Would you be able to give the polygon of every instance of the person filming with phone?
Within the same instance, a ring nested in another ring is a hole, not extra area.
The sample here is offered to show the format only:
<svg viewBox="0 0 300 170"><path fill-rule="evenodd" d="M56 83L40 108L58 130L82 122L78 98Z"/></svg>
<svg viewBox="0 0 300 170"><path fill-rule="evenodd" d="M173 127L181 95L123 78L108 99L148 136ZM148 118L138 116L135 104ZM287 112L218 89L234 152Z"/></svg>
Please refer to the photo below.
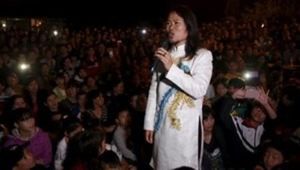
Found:
<svg viewBox="0 0 300 170"><path fill-rule="evenodd" d="M269 103L269 98L262 88L258 87L251 87L247 86L243 80L236 78L229 80L228 87L228 95L221 100L219 104L214 106L218 116L219 125L220 125L225 137L229 158L226 167L229 168L244 168L253 166L253 162L248 160L254 160L257 153L257 149L259 148L266 130L265 126L265 121L268 119L273 120L277 118L276 112Z"/></svg>

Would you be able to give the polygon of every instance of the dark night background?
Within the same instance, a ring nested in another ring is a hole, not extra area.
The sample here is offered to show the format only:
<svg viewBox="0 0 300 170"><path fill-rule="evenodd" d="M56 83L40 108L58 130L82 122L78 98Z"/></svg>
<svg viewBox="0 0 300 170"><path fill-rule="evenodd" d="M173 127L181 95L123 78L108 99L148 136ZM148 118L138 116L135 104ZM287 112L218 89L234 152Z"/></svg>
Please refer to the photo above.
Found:
<svg viewBox="0 0 300 170"><path fill-rule="evenodd" d="M254 0L151 0L129 1L105 0L107 1L83 0L74 1L50 0L2 0L0 3L1 8L0 12L0 16L9 17L23 17L30 16L58 18L64 18L75 24L100 24L104 23L119 24L133 24L146 21L148 22L157 23L161 21L167 8L171 5L181 3L188 5L195 11L200 21L206 21L219 19L223 17L227 2L240 3L238 10L242 10L245 6L253 4Z"/></svg>

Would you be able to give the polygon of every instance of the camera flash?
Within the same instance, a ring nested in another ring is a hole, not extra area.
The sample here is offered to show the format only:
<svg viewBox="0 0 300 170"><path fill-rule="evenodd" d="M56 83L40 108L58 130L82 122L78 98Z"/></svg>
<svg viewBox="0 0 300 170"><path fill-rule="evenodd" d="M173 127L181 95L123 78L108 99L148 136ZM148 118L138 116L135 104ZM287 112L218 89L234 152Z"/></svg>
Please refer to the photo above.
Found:
<svg viewBox="0 0 300 170"><path fill-rule="evenodd" d="M141 32L142 34L146 34L147 32L147 30L146 29L142 29Z"/></svg>
<svg viewBox="0 0 300 170"><path fill-rule="evenodd" d="M19 67L21 70L25 70L29 68L29 65L24 63L21 63L19 66Z"/></svg>
<svg viewBox="0 0 300 170"><path fill-rule="evenodd" d="M58 31L56 30L54 30L53 33L54 36L57 36L58 35Z"/></svg>
<svg viewBox="0 0 300 170"><path fill-rule="evenodd" d="M244 78L246 79L250 79L251 78L251 74L249 72L245 72L247 73L244 73Z"/></svg>

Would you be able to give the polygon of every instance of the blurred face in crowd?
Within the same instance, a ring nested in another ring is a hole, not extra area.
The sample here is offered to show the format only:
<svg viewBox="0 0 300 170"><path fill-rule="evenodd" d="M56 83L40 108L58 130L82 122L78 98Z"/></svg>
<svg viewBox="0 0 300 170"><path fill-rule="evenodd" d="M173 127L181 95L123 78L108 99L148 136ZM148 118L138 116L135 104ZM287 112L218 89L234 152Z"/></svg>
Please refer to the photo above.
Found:
<svg viewBox="0 0 300 170"><path fill-rule="evenodd" d="M3 92L5 89L5 87L4 83L1 83L0 81L0 92Z"/></svg>
<svg viewBox="0 0 300 170"><path fill-rule="evenodd" d="M57 77L56 82L57 86L61 88L64 88L65 81L64 78L60 77Z"/></svg>
<svg viewBox="0 0 300 170"><path fill-rule="evenodd" d="M94 58L95 52L95 50L93 48L89 48L87 54L88 52L89 59L96 59Z"/></svg>
<svg viewBox="0 0 300 170"><path fill-rule="evenodd" d="M64 68L67 69L72 69L73 67L73 65L70 58L66 58L64 62Z"/></svg>
<svg viewBox="0 0 300 170"><path fill-rule="evenodd" d="M259 79L261 83L267 83L267 78L265 73L263 73L259 75Z"/></svg>
<svg viewBox="0 0 300 170"><path fill-rule="evenodd" d="M83 131L84 131L84 129L82 125L78 125L78 127L67 135L70 139L71 138L75 136L77 134Z"/></svg>
<svg viewBox="0 0 300 170"><path fill-rule="evenodd" d="M79 72L79 76L82 78L85 78L87 75L86 71L82 68L81 68Z"/></svg>
<svg viewBox="0 0 300 170"><path fill-rule="evenodd" d="M145 94L141 94L138 96L137 103L137 110L142 111L144 111L146 109L147 101L147 96Z"/></svg>
<svg viewBox="0 0 300 170"><path fill-rule="evenodd" d="M125 110L121 111L118 115L117 122L120 126L125 127L127 127L128 126L130 122L130 117L129 112L128 110Z"/></svg>
<svg viewBox="0 0 300 170"><path fill-rule="evenodd" d="M231 86L229 87L228 88L228 93L232 95L235 94L237 94L238 92L239 96L245 96L246 92L246 89L244 88L239 88Z"/></svg>
<svg viewBox="0 0 300 170"><path fill-rule="evenodd" d="M46 58L48 59L52 59L53 55L51 50L47 50L45 54Z"/></svg>
<svg viewBox="0 0 300 170"><path fill-rule="evenodd" d="M96 86L96 80L92 77L88 77L87 81L87 85L88 87L92 87Z"/></svg>
<svg viewBox="0 0 300 170"><path fill-rule="evenodd" d="M60 52L62 56L67 56L68 54L68 50L66 46L62 46L60 49Z"/></svg>
<svg viewBox="0 0 300 170"><path fill-rule="evenodd" d="M289 98L285 93L282 98L282 101L285 106L290 106L294 104L294 101L289 99Z"/></svg>
<svg viewBox="0 0 300 170"><path fill-rule="evenodd" d="M66 72L63 74L64 78L64 84L65 84L69 83L70 79L70 75Z"/></svg>
<svg viewBox="0 0 300 170"><path fill-rule="evenodd" d="M254 107L251 112L251 117L256 123L261 124L265 121L266 117L266 116L263 110L259 107Z"/></svg>
<svg viewBox="0 0 300 170"><path fill-rule="evenodd" d="M168 17L166 25L166 30L168 34L168 38L171 43L178 45L185 43L186 39L187 39L188 33L184 19L181 17L175 12L171 12Z"/></svg>
<svg viewBox="0 0 300 170"><path fill-rule="evenodd" d="M86 95L84 94L82 94L78 96L78 102L80 106L85 106L86 104Z"/></svg>
<svg viewBox="0 0 300 170"><path fill-rule="evenodd" d="M238 66L239 66L237 62L233 61L232 61L228 63L228 71L231 72L237 72L238 70Z"/></svg>
<svg viewBox="0 0 300 170"><path fill-rule="evenodd" d="M217 96L224 96L227 92L227 88L223 85L225 84L220 83L216 85L216 92Z"/></svg>
<svg viewBox="0 0 300 170"><path fill-rule="evenodd" d="M13 170L27 170L32 169L35 165L36 164L32 154L29 150L25 149L24 150L24 154L21 160L17 162L18 163L14 166Z"/></svg>
<svg viewBox="0 0 300 170"><path fill-rule="evenodd" d="M278 150L272 147L269 147L266 151L266 152L263 159L264 159L264 163L266 168L269 169L271 169L278 165L282 164L284 160L284 158L281 152Z"/></svg>
<svg viewBox="0 0 300 170"><path fill-rule="evenodd" d="M101 106L105 105L104 104L104 98L102 94L98 94L100 95L93 100L94 105Z"/></svg>
<svg viewBox="0 0 300 170"><path fill-rule="evenodd" d="M77 94L77 88L72 86L68 88L66 92L69 97L75 98Z"/></svg>
<svg viewBox="0 0 300 170"><path fill-rule="evenodd" d="M135 95L131 97L130 100L130 106L135 109L136 109L137 105L137 101L138 97L139 96Z"/></svg>
<svg viewBox="0 0 300 170"><path fill-rule="evenodd" d="M114 93L115 95L122 94L123 94L124 90L124 84L125 83L121 82L115 86L114 89Z"/></svg>
<svg viewBox="0 0 300 170"><path fill-rule="evenodd" d="M46 103L46 104L51 111L57 111L58 109L58 102L57 98L54 94L50 94L52 95L48 96Z"/></svg>
<svg viewBox="0 0 300 170"><path fill-rule="evenodd" d="M9 76L8 79L8 84L12 87L16 86L18 83L18 79L17 75L13 74Z"/></svg>
<svg viewBox="0 0 300 170"><path fill-rule="evenodd" d="M17 124L19 125L16 127L22 131L29 132L34 132L35 128L35 120L32 116L30 117L29 117L24 120L18 122Z"/></svg>
<svg viewBox="0 0 300 170"><path fill-rule="evenodd" d="M203 123L204 131L211 132L212 132L215 122L215 120L213 116L211 115L209 115L205 120L204 118Z"/></svg>
<svg viewBox="0 0 300 170"><path fill-rule="evenodd" d="M46 75L49 74L49 65L47 64L43 64L41 68L41 73L42 75Z"/></svg>
<svg viewBox="0 0 300 170"><path fill-rule="evenodd" d="M13 109L24 108L26 108L26 103L23 97L17 97L14 101L13 105Z"/></svg>
<svg viewBox="0 0 300 170"><path fill-rule="evenodd" d="M28 91L32 93L36 93L38 90L38 82L35 80L31 81L28 85Z"/></svg>

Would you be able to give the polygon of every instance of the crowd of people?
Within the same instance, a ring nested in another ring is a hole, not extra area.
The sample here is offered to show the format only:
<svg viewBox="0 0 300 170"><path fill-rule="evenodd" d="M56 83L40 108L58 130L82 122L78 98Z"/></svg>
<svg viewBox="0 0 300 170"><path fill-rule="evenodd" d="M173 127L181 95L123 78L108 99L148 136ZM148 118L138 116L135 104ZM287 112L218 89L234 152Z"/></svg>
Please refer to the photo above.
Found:
<svg viewBox="0 0 300 170"><path fill-rule="evenodd" d="M146 28L146 33L135 27L117 28L105 26L75 30L66 27L62 28L55 37L50 30L41 28L25 29L13 27L0 31L0 114L1 134L0 145L1 169L67 169L152 169L149 165L153 146L145 141L143 128L146 104L151 78L151 70L154 52L160 46L165 34L164 30L153 27ZM300 67L300 24L298 19L284 20L277 19L263 20L241 20L231 18L220 21L199 24L199 35L203 45L213 53L213 76L203 102L203 124L204 148L202 169L249 169L262 170L299 168L300 152L300 109L299 105ZM249 77L244 77L244 71L250 72ZM29 68L20 67L22 64L28 64Z"/></svg>

